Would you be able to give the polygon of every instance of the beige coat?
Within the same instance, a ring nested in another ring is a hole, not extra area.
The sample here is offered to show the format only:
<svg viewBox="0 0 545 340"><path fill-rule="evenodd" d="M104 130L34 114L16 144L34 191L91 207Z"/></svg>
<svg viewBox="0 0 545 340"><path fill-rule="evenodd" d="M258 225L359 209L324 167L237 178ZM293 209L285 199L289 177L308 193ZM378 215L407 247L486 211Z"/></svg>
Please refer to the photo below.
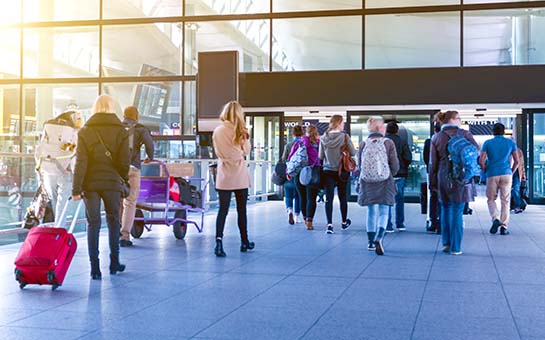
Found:
<svg viewBox="0 0 545 340"><path fill-rule="evenodd" d="M223 190L232 190L245 189L251 187L249 170L244 157L249 154L251 150L251 145L249 140L245 140L244 145L236 145L233 140L234 138L234 125L229 122L224 122L213 131L213 142L216 154L218 158L218 163L216 183L216 189Z"/></svg>

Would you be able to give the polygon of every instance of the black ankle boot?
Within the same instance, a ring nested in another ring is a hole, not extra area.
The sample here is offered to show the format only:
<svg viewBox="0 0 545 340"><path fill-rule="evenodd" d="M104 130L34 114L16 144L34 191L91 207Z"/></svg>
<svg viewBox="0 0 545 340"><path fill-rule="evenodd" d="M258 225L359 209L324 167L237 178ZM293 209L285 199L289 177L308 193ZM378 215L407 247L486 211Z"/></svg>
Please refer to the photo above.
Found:
<svg viewBox="0 0 545 340"><path fill-rule="evenodd" d="M243 252L248 252L246 251L250 250L254 249L255 245L255 243L253 242L249 242L245 243L242 243L240 247L240 251Z"/></svg>
<svg viewBox="0 0 545 340"><path fill-rule="evenodd" d="M95 259L91 260L91 278L94 280L101 280L102 277L100 269L99 259Z"/></svg>
<svg viewBox="0 0 545 340"><path fill-rule="evenodd" d="M124 264L120 264L119 262L119 258L120 257L111 255L110 258L111 260L109 270L110 268L110 274L113 275L117 274L117 272L122 272L124 271L126 267Z"/></svg>
<svg viewBox="0 0 545 340"><path fill-rule="evenodd" d="M215 255L218 257L225 257L226 255L226 254L223 249L222 240L220 239L216 239L216 245L214 251Z"/></svg>

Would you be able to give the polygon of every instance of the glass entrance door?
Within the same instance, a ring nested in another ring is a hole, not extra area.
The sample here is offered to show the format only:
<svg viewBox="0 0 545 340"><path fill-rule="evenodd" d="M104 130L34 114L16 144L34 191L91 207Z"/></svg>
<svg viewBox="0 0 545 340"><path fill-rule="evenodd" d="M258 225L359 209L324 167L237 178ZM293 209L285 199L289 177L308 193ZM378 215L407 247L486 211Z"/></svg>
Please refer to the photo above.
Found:
<svg viewBox="0 0 545 340"><path fill-rule="evenodd" d="M530 134L529 143L529 163L527 167L529 174L528 178L529 182L530 196L532 203L545 203L545 110L534 110L529 116L529 130Z"/></svg>
<svg viewBox="0 0 545 340"><path fill-rule="evenodd" d="M281 141L283 140L282 117L282 113L246 113L246 121L248 126L252 142L252 150L250 155L251 165L252 185L255 189L255 195L276 195L280 193L279 188L271 182L273 168L281 156Z"/></svg>
<svg viewBox="0 0 545 340"><path fill-rule="evenodd" d="M426 167L423 158L423 150L425 140L430 137L432 129L432 117L438 111L425 111L384 111L347 112L351 137L357 149L361 141L367 138L368 132L366 123L369 117L378 115L383 117L386 122L391 121L396 121L399 125L399 136L407 140L412 153L413 160L409 168L409 175L405 187L405 199L409 202L418 202L420 194L420 184L427 181ZM350 196L357 196L356 187L356 182L354 179L352 182Z"/></svg>

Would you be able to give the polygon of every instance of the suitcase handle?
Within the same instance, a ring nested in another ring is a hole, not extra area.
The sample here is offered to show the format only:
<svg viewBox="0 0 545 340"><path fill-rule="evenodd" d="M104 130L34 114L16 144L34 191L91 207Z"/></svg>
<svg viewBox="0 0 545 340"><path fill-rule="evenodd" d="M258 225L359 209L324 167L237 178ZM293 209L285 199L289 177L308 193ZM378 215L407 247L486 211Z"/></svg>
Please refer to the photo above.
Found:
<svg viewBox="0 0 545 340"><path fill-rule="evenodd" d="M77 222L77 217L79 214L81 210L81 208L83 204L83 199L82 199L78 201L78 204L69 228L68 231L69 233L73 233L73 231ZM69 198L64 206L60 216L58 220L58 225L59 227L64 226L65 222L66 222L66 218L68 207L68 206L72 200L71 196Z"/></svg>

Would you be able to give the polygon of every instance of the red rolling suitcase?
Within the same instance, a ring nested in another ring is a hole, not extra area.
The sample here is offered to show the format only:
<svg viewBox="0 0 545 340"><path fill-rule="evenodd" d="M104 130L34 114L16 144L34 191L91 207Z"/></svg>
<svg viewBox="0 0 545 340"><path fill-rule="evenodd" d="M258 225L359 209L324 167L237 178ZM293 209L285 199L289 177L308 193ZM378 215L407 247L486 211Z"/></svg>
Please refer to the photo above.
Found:
<svg viewBox="0 0 545 340"><path fill-rule="evenodd" d="M22 289L28 284L43 284L52 285L52 290L56 290L63 283L64 279L77 248L77 243L72 233L76 223L76 219L80 212L83 201L79 201L69 231L61 227L56 228L48 226L49 224L32 228L29 232L15 260L15 277ZM63 226L70 199L63 209L59 222L59 226Z"/></svg>

